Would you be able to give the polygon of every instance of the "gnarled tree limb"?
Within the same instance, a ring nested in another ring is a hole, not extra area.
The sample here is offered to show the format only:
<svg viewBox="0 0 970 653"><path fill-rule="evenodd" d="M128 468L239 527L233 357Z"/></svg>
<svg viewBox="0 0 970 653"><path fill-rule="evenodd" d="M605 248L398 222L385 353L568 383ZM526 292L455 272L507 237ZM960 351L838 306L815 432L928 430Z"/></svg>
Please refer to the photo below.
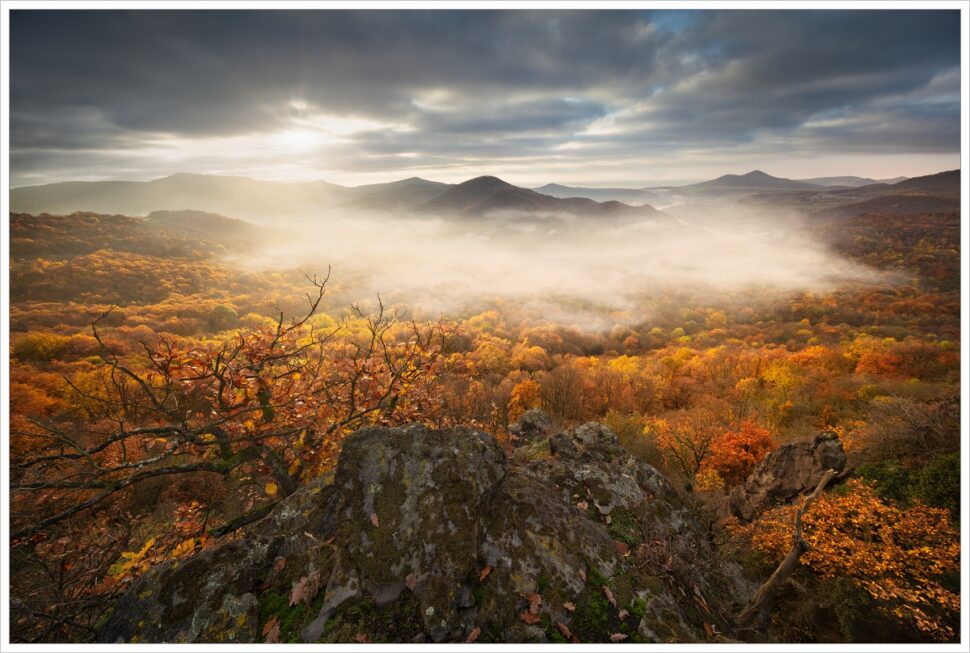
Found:
<svg viewBox="0 0 970 653"><path fill-rule="evenodd" d="M749 625L754 619L767 605L777 590L796 568L802 555L812 547L802 538L802 518L811 504L821 493L836 474L835 470L829 469L823 475L814 491L804 498L801 506L794 516L792 546L787 555L765 583L758 590L737 616L737 621L740 626Z"/></svg>

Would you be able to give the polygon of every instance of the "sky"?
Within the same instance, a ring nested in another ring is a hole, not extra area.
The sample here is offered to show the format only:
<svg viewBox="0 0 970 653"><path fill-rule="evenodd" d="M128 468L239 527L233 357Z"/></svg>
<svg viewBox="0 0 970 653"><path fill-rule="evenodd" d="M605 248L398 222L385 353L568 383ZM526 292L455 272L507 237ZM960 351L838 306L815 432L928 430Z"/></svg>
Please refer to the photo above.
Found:
<svg viewBox="0 0 970 653"><path fill-rule="evenodd" d="M152 179L180 172L240 175L264 179L321 180L352 185L418 176L452 183L488 173L520 185L644 186L667 181L700 180L757 168L778 176L801 178L849 174L878 178L926 174L960 167L960 24L958 11L157 11L12 10L10 26L10 174L12 187L69 180Z"/></svg>

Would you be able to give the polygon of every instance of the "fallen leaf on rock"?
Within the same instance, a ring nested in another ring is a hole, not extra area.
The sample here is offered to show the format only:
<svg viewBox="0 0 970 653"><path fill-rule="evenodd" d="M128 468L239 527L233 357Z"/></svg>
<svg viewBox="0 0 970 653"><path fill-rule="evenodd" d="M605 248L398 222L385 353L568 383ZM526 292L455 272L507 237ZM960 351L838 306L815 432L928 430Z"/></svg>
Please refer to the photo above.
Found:
<svg viewBox="0 0 970 653"><path fill-rule="evenodd" d="M379 522L378 515L375 513L371 513L370 516L370 520L373 526L375 527L379 527Z"/></svg>
<svg viewBox="0 0 970 653"><path fill-rule="evenodd" d="M301 602L310 603L319 591L320 581L320 572L316 571L308 576L304 576L294 583L291 593L289 605L293 606Z"/></svg>
<svg viewBox="0 0 970 653"><path fill-rule="evenodd" d="M480 627L475 626L469 634L466 640L466 643L472 643L476 641L481 631Z"/></svg>
<svg viewBox="0 0 970 653"><path fill-rule="evenodd" d="M533 613L528 610L524 610L520 615L520 619L524 622L528 624L533 625L540 622L540 617L536 614Z"/></svg>
<svg viewBox="0 0 970 653"><path fill-rule="evenodd" d="M583 580L585 583L586 579L586 574L584 569L579 569L579 575L582 581Z"/></svg>
<svg viewBox="0 0 970 653"><path fill-rule="evenodd" d="M557 628L562 635L567 639L571 638L572 634L570 630L564 623L560 622L556 622Z"/></svg>
<svg viewBox="0 0 970 653"><path fill-rule="evenodd" d="M541 596L537 593L533 593L526 598L529 603L529 611L534 614L537 614L542 601Z"/></svg>
<svg viewBox="0 0 970 653"><path fill-rule="evenodd" d="M576 607L574 603L572 602L566 602L562 605L567 611L571 612L575 611Z"/></svg>
<svg viewBox="0 0 970 653"><path fill-rule="evenodd" d="M262 630L262 635L267 635L274 626L280 622L278 616L272 616L265 624Z"/></svg>
<svg viewBox="0 0 970 653"><path fill-rule="evenodd" d="M368 636L364 633L359 633L355 636L355 640L359 643L369 643L370 641Z"/></svg>
<svg viewBox="0 0 970 653"><path fill-rule="evenodd" d="M629 612L625 609L623 609L619 611L618 616L621 620L626 618L629 614Z"/></svg>
<svg viewBox="0 0 970 653"><path fill-rule="evenodd" d="M709 638L713 638L715 633L713 627L710 623L704 622L704 628L708 637Z"/></svg>
<svg viewBox="0 0 970 653"><path fill-rule="evenodd" d="M482 582L488 577L492 570L491 566L487 565L481 569L479 576L479 581Z"/></svg>
<svg viewBox="0 0 970 653"><path fill-rule="evenodd" d="M413 592L416 588L417 580L416 574L413 572L406 577L405 582L406 587Z"/></svg>
<svg viewBox="0 0 970 653"><path fill-rule="evenodd" d="M610 637L610 642L619 642L625 640L628 636L622 633L613 633Z"/></svg>
<svg viewBox="0 0 970 653"><path fill-rule="evenodd" d="M604 585L601 588L604 594L612 606L615 608L617 607L617 603L615 598L612 592L608 586Z"/></svg>
<svg viewBox="0 0 970 653"><path fill-rule="evenodd" d="M286 562L286 557L278 557L275 562L273 570L275 574L279 574L284 569Z"/></svg>
<svg viewBox="0 0 970 653"><path fill-rule="evenodd" d="M625 543L618 540L614 540L613 542L617 551L619 555L624 556L628 555L629 551L629 546Z"/></svg>
<svg viewBox="0 0 970 653"><path fill-rule="evenodd" d="M586 501L582 501L576 504L577 508L584 512L588 510L589 506L587 502Z"/></svg>
<svg viewBox="0 0 970 653"><path fill-rule="evenodd" d="M273 616L264 626L262 632L265 637L264 643L271 644L276 643L280 643L280 631L281 629L279 617Z"/></svg>

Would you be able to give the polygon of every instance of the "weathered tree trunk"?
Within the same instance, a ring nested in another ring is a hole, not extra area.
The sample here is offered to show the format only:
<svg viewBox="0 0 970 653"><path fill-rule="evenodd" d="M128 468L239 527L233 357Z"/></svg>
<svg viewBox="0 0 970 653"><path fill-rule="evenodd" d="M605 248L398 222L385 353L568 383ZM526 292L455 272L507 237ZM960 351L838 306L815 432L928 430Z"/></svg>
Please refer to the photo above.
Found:
<svg viewBox="0 0 970 653"><path fill-rule="evenodd" d="M835 470L830 469L824 473L814 491L805 498L801 506L794 516L794 527L792 547L784 559L768 579L758 590L736 617L739 626L747 626L769 605L772 598L777 590L796 568L802 555L812 547L802 538L801 523L802 517L810 505L821 493L835 474Z"/></svg>

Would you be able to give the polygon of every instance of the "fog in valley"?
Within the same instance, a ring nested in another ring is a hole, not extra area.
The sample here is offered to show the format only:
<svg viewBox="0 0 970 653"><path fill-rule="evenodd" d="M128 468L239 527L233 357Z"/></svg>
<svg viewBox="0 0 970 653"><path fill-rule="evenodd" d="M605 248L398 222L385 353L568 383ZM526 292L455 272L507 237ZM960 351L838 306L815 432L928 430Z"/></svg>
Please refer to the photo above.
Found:
<svg viewBox="0 0 970 653"><path fill-rule="evenodd" d="M417 311L448 314L479 309L490 301L510 301L521 307L541 310L547 318L591 325L607 315L630 312L633 320L648 317L638 312L638 301L652 293L688 288L727 301L728 296L756 302L764 291L828 290L848 283L890 281L886 274L843 258L810 232L811 220L793 212L763 211L747 206L720 207L714 213L709 206L687 207L646 220L594 218L573 215L494 211L479 217L431 217L358 212L332 216L322 223L290 224L276 241L253 253L232 257L233 264L258 269L296 268L311 273L333 267L333 283L356 300L365 301L379 294L386 302L406 304Z"/></svg>

